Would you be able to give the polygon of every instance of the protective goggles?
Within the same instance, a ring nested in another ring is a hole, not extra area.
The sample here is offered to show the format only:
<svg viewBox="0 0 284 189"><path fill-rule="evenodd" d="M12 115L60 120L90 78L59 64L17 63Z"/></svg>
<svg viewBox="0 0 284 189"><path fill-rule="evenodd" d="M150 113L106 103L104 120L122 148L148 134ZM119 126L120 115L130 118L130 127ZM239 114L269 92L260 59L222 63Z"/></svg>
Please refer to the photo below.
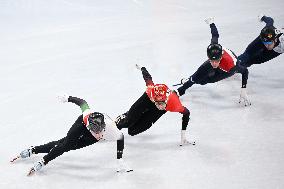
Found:
<svg viewBox="0 0 284 189"><path fill-rule="evenodd" d="M263 41L261 42L265 45L269 45L273 44L273 41Z"/></svg>
<svg viewBox="0 0 284 189"><path fill-rule="evenodd" d="M107 126L103 123L104 124L98 124L90 123L87 127L88 129L94 133L98 134L104 131L105 130L105 126Z"/></svg>

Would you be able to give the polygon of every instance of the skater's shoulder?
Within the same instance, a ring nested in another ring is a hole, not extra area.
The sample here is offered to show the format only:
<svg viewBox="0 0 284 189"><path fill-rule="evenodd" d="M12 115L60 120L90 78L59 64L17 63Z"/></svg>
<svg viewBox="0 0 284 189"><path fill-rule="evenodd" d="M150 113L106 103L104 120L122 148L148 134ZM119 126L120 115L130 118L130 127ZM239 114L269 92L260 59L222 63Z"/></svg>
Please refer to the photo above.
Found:
<svg viewBox="0 0 284 189"><path fill-rule="evenodd" d="M170 91L167 101L167 105L166 110L172 112L182 112L184 108L179 98L179 97L175 91Z"/></svg>

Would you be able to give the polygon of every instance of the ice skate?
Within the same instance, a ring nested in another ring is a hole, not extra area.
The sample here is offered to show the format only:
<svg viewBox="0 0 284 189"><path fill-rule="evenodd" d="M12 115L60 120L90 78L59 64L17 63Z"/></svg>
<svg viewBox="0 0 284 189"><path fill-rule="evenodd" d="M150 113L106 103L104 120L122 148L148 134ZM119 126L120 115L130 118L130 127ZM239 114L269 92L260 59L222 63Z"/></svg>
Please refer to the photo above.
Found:
<svg viewBox="0 0 284 189"><path fill-rule="evenodd" d="M34 165L29 171L27 175L27 176L31 176L36 172L42 169L43 166L45 166L44 161L45 160L41 160L41 161L36 162Z"/></svg>
<svg viewBox="0 0 284 189"><path fill-rule="evenodd" d="M32 146L29 148L24 150L17 156L11 160L9 161L12 163L19 159L23 159L28 158L33 154L32 150L33 152L33 146Z"/></svg>

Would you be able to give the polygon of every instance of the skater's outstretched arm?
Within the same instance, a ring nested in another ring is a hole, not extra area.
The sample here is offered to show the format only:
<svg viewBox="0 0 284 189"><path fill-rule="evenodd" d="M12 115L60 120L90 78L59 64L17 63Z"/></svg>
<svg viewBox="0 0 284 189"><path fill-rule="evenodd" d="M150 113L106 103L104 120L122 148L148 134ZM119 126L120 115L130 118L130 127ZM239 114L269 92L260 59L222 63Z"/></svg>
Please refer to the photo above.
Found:
<svg viewBox="0 0 284 189"><path fill-rule="evenodd" d="M84 117L89 114L91 113L90 107L89 106L86 101L77 97L75 97L64 94L65 95L60 95L57 97L60 101L64 103L66 102L70 102L75 104L79 106L80 106L83 116Z"/></svg>
<svg viewBox="0 0 284 189"><path fill-rule="evenodd" d="M152 77L145 67L142 67L141 69L143 77L146 83L146 86L150 85L154 85L153 80L152 82Z"/></svg>
<svg viewBox="0 0 284 189"><path fill-rule="evenodd" d="M218 44L219 33L218 32L216 25L213 23L211 24L210 25L212 37L211 40L211 44Z"/></svg>
<svg viewBox="0 0 284 189"><path fill-rule="evenodd" d="M152 82L152 77L145 67L141 67L137 64L136 63L136 68L139 70L141 70L145 83L146 81L146 86L153 85L154 85L153 80Z"/></svg>
<svg viewBox="0 0 284 189"><path fill-rule="evenodd" d="M247 68L245 66L241 65L241 61L238 60L236 63L236 67L235 65L229 72L234 74L235 73L241 73L242 75L242 83L241 87L244 88L246 88L248 77L249 72Z"/></svg>
<svg viewBox="0 0 284 189"><path fill-rule="evenodd" d="M88 109L90 109L86 101L77 97L69 96L68 98L68 102L74 103L75 104L79 106L80 106L80 107L82 111L83 112Z"/></svg>
<svg viewBox="0 0 284 189"><path fill-rule="evenodd" d="M269 26L273 26L274 22L273 18L263 15L259 15L260 22L261 21L262 21L266 23L266 27Z"/></svg>
<svg viewBox="0 0 284 189"><path fill-rule="evenodd" d="M210 26L211 30L212 37L211 40L211 44L218 44L218 42L219 34L216 26L214 22L214 18L212 17L208 17L210 18L205 19L205 22Z"/></svg>
<svg viewBox="0 0 284 189"><path fill-rule="evenodd" d="M91 113L91 111L89 106L86 101L77 97L69 96L68 98L68 102L71 102L79 106L80 106L83 116L83 118L87 117L85 116Z"/></svg>
<svg viewBox="0 0 284 189"><path fill-rule="evenodd" d="M190 118L190 112L185 106L183 112L180 112L183 114L182 121L182 130L186 130L187 128L188 123Z"/></svg>
<svg viewBox="0 0 284 189"><path fill-rule="evenodd" d="M174 90L171 96L171 99L169 100L168 101L169 104L168 111L178 112L182 114L183 114L182 121L181 137L181 141L180 146L186 145L187 144L191 144L195 145L194 141L193 143L189 142L186 138L186 130L189 122L190 116L190 112L186 107L182 105L178 97L175 93L175 91Z"/></svg>
<svg viewBox="0 0 284 189"><path fill-rule="evenodd" d="M183 106L178 96L176 91L172 91L168 98L167 103L167 105L166 110L172 112L178 112L182 114L183 114L182 121L182 130L186 130L189 122L190 112L185 106Z"/></svg>
<svg viewBox="0 0 284 189"><path fill-rule="evenodd" d="M190 111L185 107L184 106L184 111L181 113L183 114L182 121L181 139L181 141L180 146L187 145L185 144L190 144L195 145L195 142L189 142L186 138L186 131L187 127L190 117Z"/></svg>

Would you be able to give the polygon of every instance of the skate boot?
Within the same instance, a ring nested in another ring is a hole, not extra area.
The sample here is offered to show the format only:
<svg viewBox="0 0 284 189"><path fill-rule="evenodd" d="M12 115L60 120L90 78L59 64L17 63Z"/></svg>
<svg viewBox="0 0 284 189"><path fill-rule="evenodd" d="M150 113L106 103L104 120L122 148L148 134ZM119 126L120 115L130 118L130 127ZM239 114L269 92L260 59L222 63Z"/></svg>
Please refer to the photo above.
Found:
<svg viewBox="0 0 284 189"><path fill-rule="evenodd" d="M31 147L22 151L18 156L14 158L10 161L11 163L15 161L16 161L16 160L21 158L22 159L29 158L33 153L33 148L34 148L32 145Z"/></svg>
<svg viewBox="0 0 284 189"><path fill-rule="evenodd" d="M22 159L30 157L33 153L33 146L30 147L30 148L23 150L20 154L20 156Z"/></svg>
<svg viewBox="0 0 284 189"><path fill-rule="evenodd" d="M35 163L33 167L30 169L27 175L28 176L30 176L34 174L34 172L41 170L43 166L45 166L44 160L43 159Z"/></svg>

